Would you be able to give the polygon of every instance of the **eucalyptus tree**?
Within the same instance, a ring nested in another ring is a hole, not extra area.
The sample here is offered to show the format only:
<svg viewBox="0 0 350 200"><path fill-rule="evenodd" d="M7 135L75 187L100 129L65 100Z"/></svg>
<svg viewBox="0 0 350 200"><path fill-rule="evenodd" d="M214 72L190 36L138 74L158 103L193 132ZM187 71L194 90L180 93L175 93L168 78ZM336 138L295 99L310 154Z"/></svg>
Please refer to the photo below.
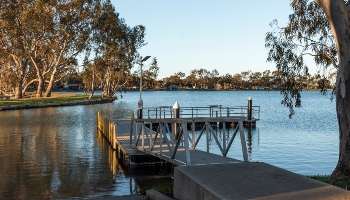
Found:
<svg viewBox="0 0 350 200"><path fill-rule="evenodd" d="M185 81L186 85L189 87L197 87L196 71L197 70L191 70L190 73L190 75L186 76Z"/></svg>
<svg viewBox="0 0 350 200"><path fill-rule="evenodd" d="M227 73L224 75L222 75L220 79L222 83L226 85L227 84L231 85L232 84L232 80L233 76L231 74Z"/></svg>
<svg viewBox="0 0 350 200"><path fill-rule="evenodd" d="M209 86L214 88L216 84L220 82L220 79L218 70L215 69L210 72L208 72L208 80L207 82Z"/></svg>
<svg viewBox="0 0 350 200"><path fill-rule="evenodd" d="M103 87L102 96L108 98L112 97L120 86L127 83L131 68L136 64L139 57L137 50L144 45L144 37L145 27L141 26L141 25L131 28L125 23L124 19L120 18L118 13L116 13L113 6L109 0L106 0L95 6L94 11L95 18L93 21L93 37L92 44L90 47L95 54L94 62L101 59L104 61L99 63L101 72L104 76L101 78Z"/></svg>
<svg viewBox="0 0 350 200"><path fill-rule="evenodd" d="M77 57L85 48L89 38L90 28L89 23L92 16L91 7L95 1L91 0L50 1L42 0L12 1L4 0L0 2L0 38L1 58L7 61L6 66L12 70L11 74L14 78L15 96L19 99L22 95L22 87L25 87L34 82L38 82L37 95L38 97L42 96L42 92L46 81L48 81L45 96L50 96L54 81L57 81L57 75L72 67ZM36 77L29 80L24 80L29 77L25 74L35 71Z"/></svg>
<svg viewBox="0 0 350 200"><path fill-rule="evenodd" d="M91 40L91 23L95 13L93 13L93 6L99 1L87 0L72 0L68 1L53 1L55 4L47 8L51 13L50 23L52 23L52 27L47 32L50 40L47 41L45 55L42 55L43 67L48 70L38 70L38 72L47 72L50 77L48 83L45 94L46 97L51 96L51 92L58 75L64 73L69 69L76 66L76 59L78 55L84 52L88 46L88 44Z"/></svg>
<svg viewBox="0 0 350 200"><path fill-rule="evenodd" d="M260 83L262 85L265 87L270 87L270 74L271 74L270 70L266 70L264 71L263 71Z"/></svg>
<svg viewBox="0 0 350 200"><path fill-rule="evenodd" d="M206 70L207 69L199 68L201 69L196 69L191 71L191 73L194 73L197 80L200 85L201 88L205 88L203 87L207 84L209 75L210 75L210 71Z"/></svg>
<svg viewBox="0 0 350 200"><path fill-rule="evenodd" d="M156 57L154 57L150 65L144 70L143 71L143 84L147 86L145 87L151 88L155 88L156 84L157 84L156 80L159 74L159 69Z"/></svg>
<svg viewBox="0 0 350 200"><path fill-rule="evenodd" d="M24 80L28 71L28 56L29 58L28 48L29 48L26 40L28 36L27 30L32 28L33 25L27 16L31 16L29 4L16 1L5 0L0 2L0 58L2 63L1 66L1 73L7 75L2 78L5 78L5 81L13 87L15 91L15 98L22 98L22 88Z"/></svg>
<svg viewBox="0 0 350 200"><path fill-rule="evenodd" d="M185 84L183 79L186 77L185 73L180 71L174 74L177 76L178 76L180 81L179 82L180 87L181 86L185 86L187 84Z"/></svg>
<svg viewBox="0 0 350 200"><path fill-rule="evenodd" d="M331 176L333 180L343 180L349 183L350 171L350 139L349 135L350 131L350 50L350 23L349 19L350 5L348 1L340 0L291 0L291 6L294 11L289 17L289 22L286 27L281 28L266 34L266 47L270 49L268 56L268 60L276 63L277 68L281 73L281 77L283 82L281 90L284 96L283 104L287 106L291 109L291 114L293 114L293 106L299 107L301 102L300 100L301 82L297 77L308 74L308 66L305 64L303 56L308 55L313 56L315 63L323 68L325 71L332 67L337 70L337 75L335 89L336 107L339 129L339 157L337 165Z"/></svg>
<svg viewBox="0 0 350 200"><path fill-rule="evenodd" d="M233 84L235 88L242 88L243 86L243 79L241 74L236 73L236 75L235 73L232 77L232 82L231 80L232 86Z"/></svg>

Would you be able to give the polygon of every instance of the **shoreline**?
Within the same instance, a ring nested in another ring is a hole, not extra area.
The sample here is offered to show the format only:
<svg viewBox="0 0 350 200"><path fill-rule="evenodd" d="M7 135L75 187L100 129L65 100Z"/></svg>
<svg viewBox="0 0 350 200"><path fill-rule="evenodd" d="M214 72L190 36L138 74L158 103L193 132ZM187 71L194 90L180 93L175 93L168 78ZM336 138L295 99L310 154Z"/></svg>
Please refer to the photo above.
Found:
<svg viewBox="0 0 350 200"><path fill-rule="evenodd" d="M20 105L4 106L0 106L0 111L12 110L31 109L39 108L54 107L66 106L85 105L89 105L106 103L110 103L115 101L115 97L114 99L106 99L88 100L77 101L67 102L55 103L37 104L28 104Z"/></svg>

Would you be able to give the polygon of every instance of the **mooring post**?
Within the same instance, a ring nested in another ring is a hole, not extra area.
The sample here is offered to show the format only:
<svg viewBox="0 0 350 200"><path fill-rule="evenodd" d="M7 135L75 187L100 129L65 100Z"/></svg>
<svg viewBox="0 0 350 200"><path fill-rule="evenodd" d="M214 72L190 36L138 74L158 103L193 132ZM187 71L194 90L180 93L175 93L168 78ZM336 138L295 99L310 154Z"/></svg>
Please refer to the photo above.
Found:
<svg viewBox="0 0 350 200"><path fill-rule="evenodd" d="M180 118L180 110L178 102L176 101L174 105L173 104L174 119ZM178 123L174 123L174 133L173 131L175 138L176 141L178 138L178 132L177 134L178 127Z"/></svg>
<svg viewBox="0 0 350 200"><path fill-rule="evenodd" d="M248 120L248 126L251 126L252 114L252 97L249 96L248 99L248 112L247 110L248 114L247 113Z"/></svg>

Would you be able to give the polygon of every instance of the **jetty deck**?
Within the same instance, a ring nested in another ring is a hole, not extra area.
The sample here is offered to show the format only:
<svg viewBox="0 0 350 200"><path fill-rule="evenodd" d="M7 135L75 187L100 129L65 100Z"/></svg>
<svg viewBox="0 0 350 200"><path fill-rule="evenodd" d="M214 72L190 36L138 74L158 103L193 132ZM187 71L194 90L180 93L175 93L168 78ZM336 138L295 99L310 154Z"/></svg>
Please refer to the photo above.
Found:
<svg viewBox="0 0 350 200"><path fill-rule="evenodd" d="M158 161L153 158L178 165L174 169L174 198L183 200L202 199L297 199L305 200L314 199L350 199L350 192L271 165L260 162L248 162L245 157L245 137L241 135L241 139L243 157L243 161L238 160L219 155L197 150L194 148L188 148L189 144L185 144L191 134L180 134L176 141L172 137L173 133L169 135L165 132L171 132L176 124L178 127L178 134L190 132L186 128L190 119L156 119L135 120L127 119L109 119L98 113L98 128L109 142L113 148L122 154L124 159L130 159L129 165L141 163L154 163ZM236 128L236 132L242 133L242 119L212 118L208 122L204 124L202 131L205 130L207 136L211 134L215 139L215 132L211 131L211 123L216 122L228 122L237 121L240 128ZM216 137L215 140L223 154L229 149L230 144L220 144ZM152 124L159 127L158 131L153 131ZM148 122L150 126L149 130L144 127ZM195 136L190 139L195 141ZM194 141L191 146L195 147ZM170 128L166 126L170 123Z"/></svg>

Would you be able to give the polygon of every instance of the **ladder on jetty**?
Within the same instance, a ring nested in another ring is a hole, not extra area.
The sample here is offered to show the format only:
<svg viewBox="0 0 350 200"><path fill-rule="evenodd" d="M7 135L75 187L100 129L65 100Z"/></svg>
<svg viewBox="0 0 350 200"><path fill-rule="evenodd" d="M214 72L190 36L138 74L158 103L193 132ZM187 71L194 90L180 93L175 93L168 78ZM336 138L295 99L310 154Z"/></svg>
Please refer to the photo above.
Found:
<svg viewBox="0 0 350 200"><path fill-rule="evenodd" d="M181 108L182 114L182 118L172 118L172 112L165 113L164 108L160 109L161 117L142 119L109 119L98 112L97 121L98 128L111 144L112 148L123 154L123 160L127 160L132 165L137 165L137 157L141 157L147 155L151 155L176 165L192 165L222 163L230 163L241 162L238 160L226 157L226 156L237 134L239 133L244 161L248 161L248 157L243 124L246 119L246 116L231 116L232 112L226 112L227 116L223 116L221 107L217 106L210 106L206 109L197 107L188 109ZM213 154L209 152L209 146L210 142L215 143L219 148L221 155ZM205 140L206 146L206 152L195 149L200 141ZM221 132L214 131L214 127L222 127ZM190 111L191 117L183 118L188 115L185 111ZM227 129L233 126L233 132L229 133Z"/></svg>

